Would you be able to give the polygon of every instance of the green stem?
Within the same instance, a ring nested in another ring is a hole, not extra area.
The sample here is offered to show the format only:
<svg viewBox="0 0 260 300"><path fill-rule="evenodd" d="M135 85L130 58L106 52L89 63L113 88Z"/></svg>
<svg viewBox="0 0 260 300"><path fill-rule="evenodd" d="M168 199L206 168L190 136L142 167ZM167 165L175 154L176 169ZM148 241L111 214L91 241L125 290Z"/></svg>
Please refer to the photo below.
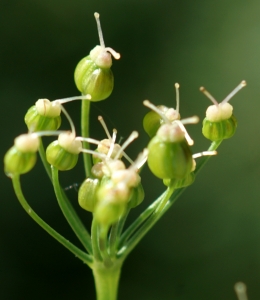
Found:
<svg viewBox="0 0 260 300"><path fill-rule="evenodd" d="M43 143L41 138L38 139L40 139L39 154L45 169L47 174L49 177L52 183L52 177L50 164L47 162L45 149L44 148Z"/></svg>
<svg viewBox="0 0 260 300"><path fill-rule="evenodd" d="M118 252L118 258L125 259L128 254L130 253L143 237L151 228L160 218L162 215L162 211L170 197L173 193L174 189L174 185L170 186L169 186L163 195L164 195L160 200L160 201L155 210L139 230L135 233L133 235L123 246Z"/></svg>
<svg viewBox="0 0 260 300"><path fill-rule="evenodd" d="M88 232L77 215L73 207L70 203L63 189L62 188L61 190L59 186L59 191L62 195L61 197L63 200L63 206L67 206L68 211L69 210L69 214L73 216L74 222L78 223L79 231L79 235L80 235L82 239L81 241L84 246L89 253L92 254L91 244L91 240ZM53 183L52 172L50 165L47 161L44 147L41 139L40 142L39 152L42 162L49 177L51 181ZM57 175L58 177L58 172Z"/></svg>
<svg viewBox="0 0 260 300"><path fill-rule="evenodd" d="M89 137L89 121L90 105L90 101L86 100L88 101L82 101L81 118L81 133L82 137ZM84 163L85 173L87 178L90 177L91 173L91 169L92 165L91 157L89 154L85 153L83 153L83 157ZM83 143L83 148L86 149L90 149L89 144L90 143L84 142Z"/></svg>
<svg viewBox="0 0 260 300"><path fill-rule="evenodd" d="M119 221L117 222L116 223L112 225L110 232L109 239L109 253L111 257L114 257L115 255L117 243L117 238L119 226Z"/></svg>
<svg viewBox="0 0 260 300"><path fill-rule="evenodd" d="M100 252L103 259L103 264L108 268L112 266L112 261L110 256L108 252L107 238L108 234L109 228L108 226L105 226L101 224L99 224L99 242Z"/></svg>
<svg viewBox="0 0 260 300"><path fill-rule="evenodd" d="M211 157L212 156L202 156L196 166L196 168L194 172L197 176L198 173L201 169L208 161ZM208 150L206 151L213 151L217 149L219 147L223 140L219 140L221 141L212 142Z"/></svg>
<svg viewBox="0 0 260 300"><path fill-rule="evenodd" d="M92 257L78 248L67 240L61 235L57 232L38 216L32 209L26 200L21 189L20 180L20 176L18 175L14 175L12 179L14 190L18 199L20 203L24 209L33 220L55 239L71 252L77 257L80 259L90 267L92 267L92 263L93 263Z"/></svg>
<svg viewBox="0 0 260 300"><path fill-rule="evenodd" d="M126 231L123 235L120 241L120 246L121 250L118 253L118 257L126 257L130 252L138 243L142 238L150 229L175 202L178 198L184 191L187 187L176 190L172 195L170 193L170 199L166 201L167 197L163 200L161 200L161 196L150 206L141 214L138 218ZM203 156L200 160L196 167L195 176L212 156ZM221 145L222 140L216 142L212 142L212 143L207 151L212 151L217 149ZM171 192L166 190L166 195ZM133 236L131 235L138 229L138 230ZM165 197L165 192L162 196ZM131 236L133 237L128 241ZM161 201L164 203L162 205ZM150 214L154 211L152 215ZM141 226L139 229L137 227ZM156 206L155 211L154 210Z"/></svg>
<svg viewBox="0 0 260 300"><path fill-rule="evenodd" d="M125 222L130 211L131 210L130 203L129 204L126 213L120 218L118 222L113 225L112 225L109 238L109 250L110 256L114 258L116 255L120 238Z"/></svg>
<svg viewBox="0 0 260 300"><path fill-rule="evenodd" d="M150 215L154 212L156 208L159 204L164 195L164 193L158 197L144 212L140 214L136 220L127 228L120 239L119 246L117 247L121 248L125 243L133 234Z"/></svg>
<svg viewBox="0 0 260 300"><path fill-rule="evenodd" d="M92 244L93 254L95 261L99 261L100 262L102 261L102 257L100 252L99 243L99 237L98 226L98 222L97 222L95 217L93 213L93 217L91 229L91 234Z"/></svg>
<svg viewBox="0 0 260 300"><path fill-rule="evenodd" d="M93 271L95 282L97 296L97 300L116 300L117 298L118 287L120 276L122 264L122 260L121 262L120 260L115 262L112 267L107 268L103 264L103 263L98 262L94 262Z"/></svg>
<svg viewBox="0 0 260 300"><path fill-rule="evenodd" d="M53 166L52 167L52 177L55 194L59 205L66 219L74 232L82 244L89 253L92 254L92 251L91 238L87 230L79 218L70 202L64 194L63 190L60 188L58 172L58 169Z"/></svg>

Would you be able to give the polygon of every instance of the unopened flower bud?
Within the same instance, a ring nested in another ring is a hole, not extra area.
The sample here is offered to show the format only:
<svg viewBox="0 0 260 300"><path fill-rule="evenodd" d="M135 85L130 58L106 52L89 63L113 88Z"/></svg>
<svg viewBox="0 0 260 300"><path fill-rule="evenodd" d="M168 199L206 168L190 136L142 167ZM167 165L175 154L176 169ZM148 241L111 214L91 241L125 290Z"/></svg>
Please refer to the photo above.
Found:
<svg viewBox="0 0 260 300"><path fill-rule="evenodd" d="M90 99L93 101L98 101L106 99L112 92L114 84L114 79L113 74L110 68L112 64L111 53L116 59L120 59L120 54L115 52L113 49L105 47L99 19L99 13L94 13L97 22L100 41L100 45L91 50L89 55L83 58L78 64L75 70L74 78L77 87L80 92L84 94L90 94L92 98Z"/></svg>
<svg viewBox="0 0 260 300"><path fill-rule="evenodd" d="M57 140L53 142L47 147L46 152L46 157L48 162L59 170L63 171L72 169L76 164L78 160L78 157L82 147L82 143L78 140L75 140L75 138L74 134L70 133L62 133L61 135L60 133L58 140Z"/></svg>
<svg viewBox="0 0 260 300"><path fill-rule="evenodd" d="M144 190L142 185L140 181L139 184L135 187L132 188L132 190L131 195L129 200L129 204L131 208L135 208L137 206L141 204L144 199L145 193L144 195Z"/></svg>
<svg viewBox="0 0 260 300"><path fill-rule="evenodd" d="M158 106L156 107L148 101L144 101L144 105L152 109L152 111L148 112L145 116L143 120L143 125L144 129L149 136L151 138L155 136L158 130L163 124L167 123L171 123L176 120L180 120L179 107L179 84L177 83L175 84L176 94L176 103L177 101L176 109L172 108L169 108L163 105Z"/></svg>
<svg viewBox="0 0 260 300"><path fill-rule="evenodd" d="M123 216L126 210L126 205L124 202L120 202L106 201L107 200L98 202L96 206L94 211L96 220L103 225L109 226L116 222L122 216Z"/></svg>
<svg viewBox="0 0 260 300"><path fill-rule="evenodd" d="M89 178L85 180L80 187L78 195L78 201L80 206L84 209L88 211L93 212L97 201L97 196L96 198L97 191L99 187L100 183L98 179L93 179Z"/></svg>
<svg viewBox="0 0 260 300"><path fill-rule="evenodd" d="M246 82L242 81L221 103L218 103L210 93L203 87L199 89L212 101L214 105L209 106L206 112L206 117L203 122L202 132L204 136L208 139L212 141L218 141L232 137L236 131L237 123L236 119L233 114L233 108L228 102L239 90L246 86Z"/></svg>
<svg viewBox="0 0 260 300"><path fill-rule="evenodd" d="M37 157L36 153L38 150L39 144L39 140L36 134L24 134L17 137L14 142L14 146L9 149L6 154L4 158L4 162L5 172L9 177L15 174L23 174L29 172L34 166L36 162Z"/></svg>
<svg viewBox="0 0 260 300"><path fill-rule="evenodd" d="M56 130L60 127L61 123L61 119L60 115L61 111L60 105L56 105L58 104L52 102L47 99L39 99L34 106L31 107L27 112L25 116L25 122L27 126L29 131L33 132L45 130Z"/></svg>
<svg viewBox="0 0 260 300"><path fill-rule="evenodd" d="M168 130L160 129L155 137L154 136L148 145L149 154L147 162L150 169L154 175L162 179L171 178L183 179L190 173L192 165L192 154L189 146L185 138L183 133L177 124L166 124L162 126L172 127ZM160 130L166 133L164 137L162 134L158 135Z"/></svg>

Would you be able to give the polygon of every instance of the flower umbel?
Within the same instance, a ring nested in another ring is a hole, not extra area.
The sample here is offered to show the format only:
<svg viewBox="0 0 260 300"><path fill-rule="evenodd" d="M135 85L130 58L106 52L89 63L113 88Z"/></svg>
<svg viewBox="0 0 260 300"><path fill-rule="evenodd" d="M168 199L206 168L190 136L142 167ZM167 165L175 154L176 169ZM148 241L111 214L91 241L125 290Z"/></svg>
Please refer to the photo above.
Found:
<svg viewBox="0 0 260 300"><path fill-rule="evenodd" d="M14 144L7 152L4 158L5 173L12 179L14 189L18 199L25 210L41 227L78 258L92 269L95 281L98 300L116 300L121 268L125 259L145 235L174 203L187 186L192 184L201 168L216 151L223 139L231 138L236 129L236 120L233 114L233 107L227 102L247 83L243 80L220 104L202 87L201 91L214 103L206 110L206 117L203 122L203 135L212 141L208 151L192 154L191 146L195 143L186 130L185 125L199 123L198 116L181 119L179 111L179 84L175 83L177 108L169 108L164 105L156 106L146 99L143 104L152 110L146 114L143 122L144 128L151 139L147 146L134 161L125 153L126 148L140 135L134 130L122 145L116 141L118 131L114 128L111 135L103 118L99 115L98 119L107 136L101 140L89 137L89 116L91 101L101 101L109 97L113 90L114 78L111 70L112 58L119 59L121 55L110 48L105 46L98 13L95 13L100 44L90 51L89 55L83 58L76 67L74 76L76 85L82 95L53 101L46 99L40 99L26 112L25 121L29 132L19 136L14 140ZM46 223L33 211L22 192L19 176L32 170L37 160L37 151L53 186L57 201L65 218L82 245L82 249L73 244ZM85 176L78 193L78 203L82 209L82 215L92 213L91 229L86 228L60 184L59 171L70 171L76 164L80 155L83 155ZM152 173L164 182L165 190L154 202L149 199L149 205L130 225L125 221L132 209L141 204L145 198L141 170L146 161ZM75 126L69 114L64 107L65 102L82 100L81 121L81 135L77 137ZM59 136L46 149L41 138L45 136ZM65 114L70 126L68 130L57 131ZM246 297L239 285L235 288L239 297ZM194 161L197 157L201 157L197 165Z"/></svg>

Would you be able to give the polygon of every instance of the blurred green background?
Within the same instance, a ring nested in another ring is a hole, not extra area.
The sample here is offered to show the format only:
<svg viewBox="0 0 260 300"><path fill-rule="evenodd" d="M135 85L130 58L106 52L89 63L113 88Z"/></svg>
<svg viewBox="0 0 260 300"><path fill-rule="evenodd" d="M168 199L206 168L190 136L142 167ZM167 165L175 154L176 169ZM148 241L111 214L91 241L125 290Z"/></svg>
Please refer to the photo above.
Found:
<svg viewBox="0 0 260 300"><path fill-rule="evenodd" d="M200 1L162 0L124 0L120 1L82 0L65 1L61 0L24 1L0 0L0 44L1 158L13 142L14 137L27 131L23 119L27 110L39 97L53 99L78 95L73 80L73 72L78 61L87 54L99 42L93 12L99 11L106 45L121 53L122 58L113 64L115 87L112 95L108 100L94 104L91 111L91 136L98 139L105 136L96 118L100 114L104 117L110 130L116 126L120 137L126 138L133 129L140 131L140 138L129 147L128 154L133 158L147 145L148 139L142 128L142 117L148 110L141 104L145 98L156 104L175 105L174 82L180 82L181 114L183 118L196 114L202 119L210 101L198 91L203 84L220 102L242 79L247 80L248 86L231 100L238 123L238 130L234 137L221 145L218 156L211 159L196 180L136 248L124 264L119 292L119 299L168 300L236 300L233 288L236 281L244 281L247 285L250 300L260 299L260 187L259 183L260 167L259 95L260 61L260 2L239 0ZM0 228L0 299L96 299L91 271L47 234L27 216L15 198L10 180L1 172ZM39 160L36 169L22 177L24 192L31 205L41 217L70 240L79 244L60 212L47 177ZM145 169L143 181L147 196L146 201L131 215L132 219L163 191L163 185ZM61 173L61 180L64 187L83 181L84 177L81 161L74 171ZM207 149L209 142L201 136L201 125L187 127L195 142L194 153ZM80 101L66 105L79 129ZM77 192L70 188L67 192L72 202L77 206ZM86 224L90 223L91 217L86 213L79 211ZM64 129L69 126L64 122Z"/></svg>

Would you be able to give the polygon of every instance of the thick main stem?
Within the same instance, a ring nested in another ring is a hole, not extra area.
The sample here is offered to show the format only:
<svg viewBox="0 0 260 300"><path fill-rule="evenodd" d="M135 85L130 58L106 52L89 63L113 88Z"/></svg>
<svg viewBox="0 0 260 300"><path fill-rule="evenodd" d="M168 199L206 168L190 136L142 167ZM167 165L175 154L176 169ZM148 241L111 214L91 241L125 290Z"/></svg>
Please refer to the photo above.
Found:
<svg viewBox="0 0 260 300"><path fill-rule="evenodd" d="M119 261L115 261L113 265L109 268L105 267L103 263L99 262L96 261L93 266L93 273L94 277L97 296L97 300L116 300L117 298L118 288L121 270L122 264L122 260L117 260Z"/></svg>

